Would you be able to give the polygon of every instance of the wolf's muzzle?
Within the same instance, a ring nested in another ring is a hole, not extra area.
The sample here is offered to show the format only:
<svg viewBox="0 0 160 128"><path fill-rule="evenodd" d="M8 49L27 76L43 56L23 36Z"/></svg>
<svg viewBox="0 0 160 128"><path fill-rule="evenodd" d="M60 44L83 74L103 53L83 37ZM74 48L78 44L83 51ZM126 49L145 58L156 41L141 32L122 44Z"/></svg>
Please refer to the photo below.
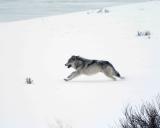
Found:
<svg viewBox="0 0 160 128"><path fill-rule="evenodd" d="M65 64L65 67L66 65L69 69L71 66L72 65Z"/></svg>

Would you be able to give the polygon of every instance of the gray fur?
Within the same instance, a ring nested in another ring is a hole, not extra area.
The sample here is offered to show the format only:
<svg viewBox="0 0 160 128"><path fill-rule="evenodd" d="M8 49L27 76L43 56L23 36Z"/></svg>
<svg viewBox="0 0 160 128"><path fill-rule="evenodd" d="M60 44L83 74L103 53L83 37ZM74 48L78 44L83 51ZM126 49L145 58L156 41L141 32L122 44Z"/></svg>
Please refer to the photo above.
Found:
<svg viewBox="0 0 160 128"><path fill-rule="evenodd" d="M103 74L114 80L116 80L116 78L114 77L122 78L119 73L118 73L110 62L101 60L92 60L83 58L79 56L72 56L65 65L66 66L69 68L71 67L75 69L74 73L73 71L66 79L63 80L67 81L71 80L76 77L81 75L82 74L88 75L92 75L100 72L105 73Z"/></svg>

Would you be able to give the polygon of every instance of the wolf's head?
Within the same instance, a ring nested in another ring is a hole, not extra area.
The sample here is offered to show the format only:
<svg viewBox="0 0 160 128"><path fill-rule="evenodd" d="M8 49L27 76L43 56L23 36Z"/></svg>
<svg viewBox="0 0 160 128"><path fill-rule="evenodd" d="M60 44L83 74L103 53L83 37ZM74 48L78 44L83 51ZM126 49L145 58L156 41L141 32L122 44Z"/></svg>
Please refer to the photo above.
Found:
<svg viewBox="0 0 160 128"><path fill-rule="evenodd" d="M68 68L73 67L74 67L77 57L78 56L73 56L75 55L71 56L71 58L69 58L68 62L64 65L68 67Z"/></svg>
<svg viewBox="0 0 160 128"><path fill-rule="evenodd" d="M80 61L80 57L78 56L73 55L72 57L71 55L71 57L65 65L66 66L69 68L71 67L77 69L80 65L82 62Z"/></svg>

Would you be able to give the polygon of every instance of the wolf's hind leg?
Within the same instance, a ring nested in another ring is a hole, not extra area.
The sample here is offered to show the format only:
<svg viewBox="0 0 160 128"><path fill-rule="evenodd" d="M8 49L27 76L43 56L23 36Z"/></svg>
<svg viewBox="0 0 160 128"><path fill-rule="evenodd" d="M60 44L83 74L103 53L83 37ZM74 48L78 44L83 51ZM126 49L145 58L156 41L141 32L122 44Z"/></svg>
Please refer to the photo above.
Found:
<svg viewBox="0 0 160 128"><path fill-rule="evenodd" d="M76 71L72 72L66 79L63 80L67 81L71 80L76 77L80 75L80 73Z"/></svg>
<svg viewBox="0 0 160 128"><path fill-rule="evenodd" d="M103 72L104 74L115 81L116 81L116 78L114 76L114 70L111 66L107 66L107 67Z"/></svg>
<svg viewBox="0 0 160 128"><path fill-rule="evenodd" d="M107 73L104 73L105 75L115 81L116 81L116 78L111 75Z"/></svg>

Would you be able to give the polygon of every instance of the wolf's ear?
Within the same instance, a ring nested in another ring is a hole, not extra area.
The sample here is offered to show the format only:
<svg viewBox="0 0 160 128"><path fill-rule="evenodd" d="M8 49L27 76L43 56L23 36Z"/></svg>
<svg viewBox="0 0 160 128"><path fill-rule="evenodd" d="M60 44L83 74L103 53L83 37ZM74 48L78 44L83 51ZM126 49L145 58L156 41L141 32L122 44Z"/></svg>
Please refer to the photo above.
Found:
<svg viewBox="0 0 160 128"><path fill-rule="evenodd" d="M81 58L79 57L81 56L76 56L77 59Z"/></svg>
<svg viewBox="0 0 160 128"><path fill-rule="evenodd" d="M74 57L73 58L77 56L73 55L70 57Z"/></svg>
<svg viewBox="0 0 160 128"><path fill-rule="evenodd" d="M75 55L74 58L76 60L80 59L78 58L80 57Z"/></svg>
<svg viewBox="0 0 160 128"><path fill-rule="evenodd" d="M72 55L71 58L72 60L76 60L76 56L74 55Z"/></svg>

